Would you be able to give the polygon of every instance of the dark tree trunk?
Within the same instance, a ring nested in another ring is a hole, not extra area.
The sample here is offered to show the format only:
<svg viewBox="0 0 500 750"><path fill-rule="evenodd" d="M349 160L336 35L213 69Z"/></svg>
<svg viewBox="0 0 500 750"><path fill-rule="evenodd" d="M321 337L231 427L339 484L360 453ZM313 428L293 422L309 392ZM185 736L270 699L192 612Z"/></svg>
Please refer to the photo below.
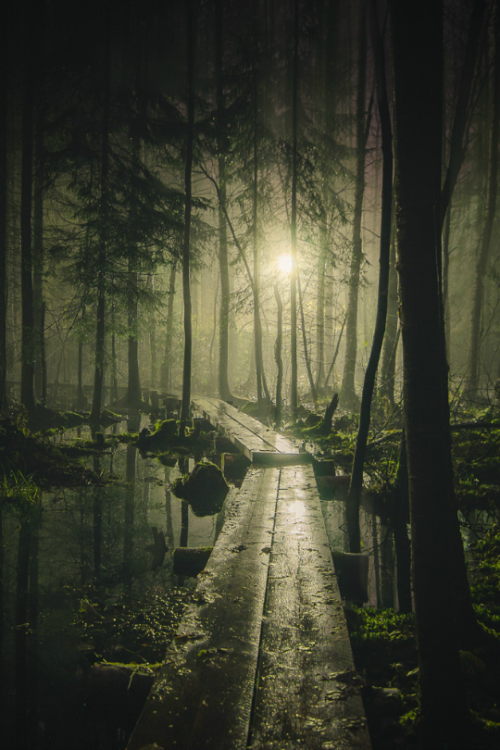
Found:
<svg viewBox="0 0 500 750"><path fill-rule="evenodd" d="M392 173L393 169L392 146L392 134L385 79L385 58L379 28L375 0L371 0L369 10L371 34L374 51L378 107L381 125L383 164L379 281L376 321L371 351L364 379L359 424L348 496L346 506L346 513L350 552L359 553L361 549L361 542L359 522L359 509L363 478L363 472L371 413L371 406L378 365L384 337L387 311L389 281L392 201Z"/></svg>
<svg viewBox="0 0 500 750"><path fill-rule="evenodd" d="M399 337L398 334L398 297L396 263L396 257L395 236L392 237L390 252L390 265L388 295L388 304L386 326L381 370L380 395L387 398L391 406L394 406L395 392L396 356Z"/></svg>
<svg viewBox="0 0 500 750"><path fill-rule="evenodd" d="M276 428L279 429L281 425L283 403L282 402L283 372L282 350L283 330L283 306L278 283L274 287L274 292L277 305L277 334L275 344L275 359L277 367L276 395L275 414L275 418Z"/></svg>
<svg viewBox="0 0 500 750"><path fill-rule="evenodd" d="M97 302L96 325L94 383L92 409L89 419L93 424L98 424L100 419L103 396L105 357L105 318L106 310L105 287L105 270L106 258L109 188L108 184L109 174L109 130L110 108L110 21L106 17L107 35L105 44L103 105L101 143L101 207L97 278Z"/></svg>
<svg viewBox="0 0 500 750"><path fill-rule="evenodd" d="M317 275L317 283L316 322L316 371L315 386L317 391L321 389L324 383L325 377L325 283L327 248L327 236L326 213L321 217L320 224L320 248L318 260Z"/></svg>
<svg viewBox="0 0 500 750"><path fill-rule="evenodd" d="M138 449L133 445L128 445L126 457L126 474L127 486L125 498L124 519L123 573L125 586L131 587L133 578L133 563L134 533L135 501L136 454Z"/></svg>
<svg viewBox="0 0 500 750"><path fill-rule="evenodd" d="M128 327L129 331L128 340L128 383L126 397L127 405L133 408L137 408L142 404L141 395L139 364L138 318L138 304L137 297L138 275L133 266L133 262L129 262L129 277L130 289L128 301Z"/></svg>
<svg viewBox="0 0 500 750"><path fill-rule="evenodd" d="M21 750L29 750L29 730L27 718L28 712L28 634L29 628L28 617L29 595L29 569L31 534L30 525L28 519L22 519L19 531L17 566L17 583L15 613L15 713L16 739L16 749Z"/></svg>
<svg viewBox="0 0 500 750"><path fill-rule="evenodd" d="M445 743L453 748L469 748L469 715L458 653L458 622L462 628L474 619L467 601L466 575L456 508L454 500L444 330L439 272L441 215L440 208L442 85L442 1L425 2L425 14L420 6L391 0L394 59L397 175L398 268L400 282L404 367L404 409L408 464L412 543L412 574L420 668L420 707L431 744Z"/></svg>
<svg viewBox="0 0 500 750"><path fill-rule="evenodd" d="M7 66L4 58L0 71L0 415L5 411L6 402L7 349L6 345L7 329L7 283L6 279L7 235L7 100L8 96L7 77ZM5 19L1 18L0 43L2 49L6 49L6 26Z"/></svg>
<svg viewBox="0 0 500 750"><path fill-rule="evenodd" d="M480 45L482 24L486 6L485 0L474 0L464 61L459 88L458 95L450 141L450 153L449 162L441 194L441 205L440 224L444 224L444 218L450 204L456 183L466 152L464 145L464 139L469 118L469 105L474 79L474 74L477 56Z"/></svg>
<svg viewBox="0 0 500 750"><path fill-rule="evenodd" d="M299 295L299 301L301 320L302 333L305 363L312 397L315 407L317 403L317 394L313 376L309 353L309 349L307 339L307 334L301 287L300 280L300 276L297 279L297 284Z"/></svg>
<svg viewBox="0 0 500 750"><path fill-rule="evenodd" d="M37 59L37 34L36 23L38 14L29 13L30 19L25 37L26 45L23 54L23 93L22 116L22 157L21 180L21 284L22 326L21 401L27 410L29 418L33 419L36 406L34 387L35 361L35 331L34 308L32 240L32 206L34 146L35 70Z"/></svg>
<svg viewBox="0 0 500 750"><path fill-rule="evenodd" d="M259 196L258 189L259 167L259 61L258 52L259 48L258 3L255 1L253 22L254 48L255 59L253 65L253 126L254 130L253 137L253 286L254 308L254 348L256 375L256 389L259 408L263 407L264 397L270 402L270 395L268 390L264 371L262 341L262 332L260 302L260 250L259 227Z"/></svg>
<svg viewBox="0 0 500 750"><path fill-rule="evenodd" d="M298 11L298 0L294 0L294 40L292 66L292 184L291 207L291 248L292 266L290 274L291 294L291 380L290 403L293 415L297 416L298 404L298 371L297 348L297 284L298 264L297 241L297 150L298 128L298 38L299 34Z"/></svg>
<svg viewBox="0 0 500 750"><path fill-rule="evenodd" d="M37 106L35 130L35 161L36 165L34 185L33 236L33 278L34 312L35 360L35 367L34 378L36 396L42 403L46 403L46 389L44 392L44 370L46 366L44 360L44 346L45 336L44 325L43 268L44 264L43 253L43 239L44 225L43 221L44 201L43 174L43 123L41 113L41 102L37 101Z"/></svg>
<svg viewBox="0 0 500 750"><path fill-rule="evenodd" d="M407 530L409 519L408 469L407 464L406 443L404 430L400 447L399 460L393 494L394 500L392 518L396 556L396 574L399 611L403 613L410 613L412 609L411 574L411 546Z"/></svg>
<svg viewBox="0 0 500 750"><path fill-rule="evenodd" d="M218 219L219 235L219 260L221 291L219 325L219 354L218 387L219 397L224 400L231 400L228 372L229 362L229 323L230 289L227 234L227 225L223 207L226 206L226 158L228 143L228 138L225 119L225 101L223 81L223 0L217 0L215 7L216 83L217 113L217 135L218 157L219 191Z"/></svg>
<svg viewBox="0 0 500 750"><path fill-rule="evenodd" d="M184 349L183 372L183 388L179 431L181 436L184 436L190 412L191 390L192 344L192 311L190 281L190 248L192 197L192 170L194 135L194 109L195 103L194 80L196 23L194 15L194 5L193 0L187 0L186 7L187 31L187 76L188 96L187 119L187 136L185 166L185 199L184 232L182 263L183 295L184 309Z"/></svg>
<svg viewBox="0 0 500 750"><path fill-rule="evenodd" d="M341 329L337 340L335 350L333 356L327 375L325 379L325 388L327 387L332 373L334 369L337 360L344 331L347 319L347 313L343 320Z"/></svg>
<svg viewBox="0 0 500 750"><path fill-rule="evenodd" d="M163 360L160 370L160 384L163 389L168 390L171 388L172 367L171 365L173 333L173 318L175 294L177 266L177 262L174 260L171 265L169 283L166 326L165 347Z"/></svg>
<svg viewBox="0 0 500 750"><path fill-rule="evenodd" d="M479 379L481 343L481 324L484 296L484 281L490 249L496 212L500 126L500 15L497 1L495 8L494 61L493 70L492 93L493 103L489 137L488 169L485 207L482 234L476 261L473 301L471 316L468 361L468 369L465 390L469 397L474 397L480 384Z"/></svg>
<svg viewBox="0 0 500 750"><path fill-rule="evenodd" d="M358 403L355 388L355 375L357 355L358 315L358 304L360 277L362 258L362 214L365 184L365 152L368 133L368 124L366 114L366 0L362 0L359 10L359 25L358 83L356 113L356 144L357 152L354 205L353 212L353 246L349 278L349 291L347 309L345 360L341 391L342 406L347 409L357 407Z"/></svg>

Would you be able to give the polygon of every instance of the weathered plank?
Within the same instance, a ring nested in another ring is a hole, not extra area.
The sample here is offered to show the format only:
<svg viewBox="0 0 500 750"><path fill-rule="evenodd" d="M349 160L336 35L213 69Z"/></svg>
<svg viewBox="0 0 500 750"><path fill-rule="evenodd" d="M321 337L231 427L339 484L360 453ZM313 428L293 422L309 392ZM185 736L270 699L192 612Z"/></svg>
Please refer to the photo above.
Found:
<svg viewBox="0 0 500 750"><path fill-rule="evenodd" d="M231 405L219 399L205 398L196 398L193 403L194 407L220 431L230 439L252 462L279 465L294 463L302 463L311 460L309 455L301 453L296 445L290 440L271 429L252 417L241 412Z"/></svg>
<svg viewBox="0 0 500 750"><path fill-rule="evenodd" d="M163 667L128 745L128 750L137 750L155 743L159 748L190 750L239 750L247 746L258 655L279 477L279 469L251 468L239 493L228 497L225 523L196 591L197 603L189 607L183 619L176 639L169 649Z"/></svg>
<svg viewBox="0 0 500 750"><path fill-rule="evenodd" d="M250 747L254 750L296 750L301 747L310 750L367 750L370 746L359 689L354 671L351 649L312 467L298 466L281 469L281 474L262 635L255 706L251 729Z"/></svg>

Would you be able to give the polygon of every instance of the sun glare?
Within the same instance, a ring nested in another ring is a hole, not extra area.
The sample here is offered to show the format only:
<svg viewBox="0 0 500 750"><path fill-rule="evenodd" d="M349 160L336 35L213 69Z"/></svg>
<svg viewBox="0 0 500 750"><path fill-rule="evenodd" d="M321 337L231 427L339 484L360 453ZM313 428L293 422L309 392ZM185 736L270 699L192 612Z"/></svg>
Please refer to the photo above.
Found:
<svg viewBox="0 0 500 750"><path fill-rule="evenodd" d="M281 254L278 258L278 267L280 272L287 274L291 272L293 265L293 260L291 254Z"/></svg>

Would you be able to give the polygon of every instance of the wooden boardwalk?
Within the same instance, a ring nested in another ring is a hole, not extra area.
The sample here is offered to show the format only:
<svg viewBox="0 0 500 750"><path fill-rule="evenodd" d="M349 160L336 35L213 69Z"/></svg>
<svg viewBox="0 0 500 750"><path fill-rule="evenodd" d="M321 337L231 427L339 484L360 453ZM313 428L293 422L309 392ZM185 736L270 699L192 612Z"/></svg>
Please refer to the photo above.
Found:
<svg viewBox="0 0 500 750"><path fill-rule="evenodd" d="M243 413L233 406L219 399L211 398L196 398L193 403L194 410L206 419L223 434L254 463L280 465L310 462L310 455L301 453L295 443L264 425L259 421L248 415Z"/></svg>
<svg viewBox="0 0 500 750"><path fill-rule="evenodd" d="M141 716L129 741L128 750L151 748L197 750L369 750L370 743L341 602L312 466L299 463L285 466L251 465L240 491L233 489L226 500L224 525L206 567L199 576L193 604L188 607Z"/></svg>

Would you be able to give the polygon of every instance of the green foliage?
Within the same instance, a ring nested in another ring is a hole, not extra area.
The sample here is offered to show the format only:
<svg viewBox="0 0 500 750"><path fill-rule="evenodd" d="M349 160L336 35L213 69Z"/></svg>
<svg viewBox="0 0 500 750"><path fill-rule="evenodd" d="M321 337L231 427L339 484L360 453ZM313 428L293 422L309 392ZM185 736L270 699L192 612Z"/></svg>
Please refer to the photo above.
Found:
<svg viewBox="0 0 500 750"><path fill-rule="evenodd" d="M82 645L92 651L94 660L116 662L118 658L127 661L132 660L152 664L162 661L167 646L174 636L190 595L187 590L169 587L160 593L154 590L148 589L132 594L124 594L112 597L97 591L81 598L79 611L74 624L80 633Z"/></svg>
<svg viewBox="0 0 500 750"><path fill-rule="evenodd" d="M496 525L485 534L484 538L474 545L474 552L478 559L477 564L477 570L474 576L471 590L478 618L484 625L500 634L500 526Z"/></svg>

